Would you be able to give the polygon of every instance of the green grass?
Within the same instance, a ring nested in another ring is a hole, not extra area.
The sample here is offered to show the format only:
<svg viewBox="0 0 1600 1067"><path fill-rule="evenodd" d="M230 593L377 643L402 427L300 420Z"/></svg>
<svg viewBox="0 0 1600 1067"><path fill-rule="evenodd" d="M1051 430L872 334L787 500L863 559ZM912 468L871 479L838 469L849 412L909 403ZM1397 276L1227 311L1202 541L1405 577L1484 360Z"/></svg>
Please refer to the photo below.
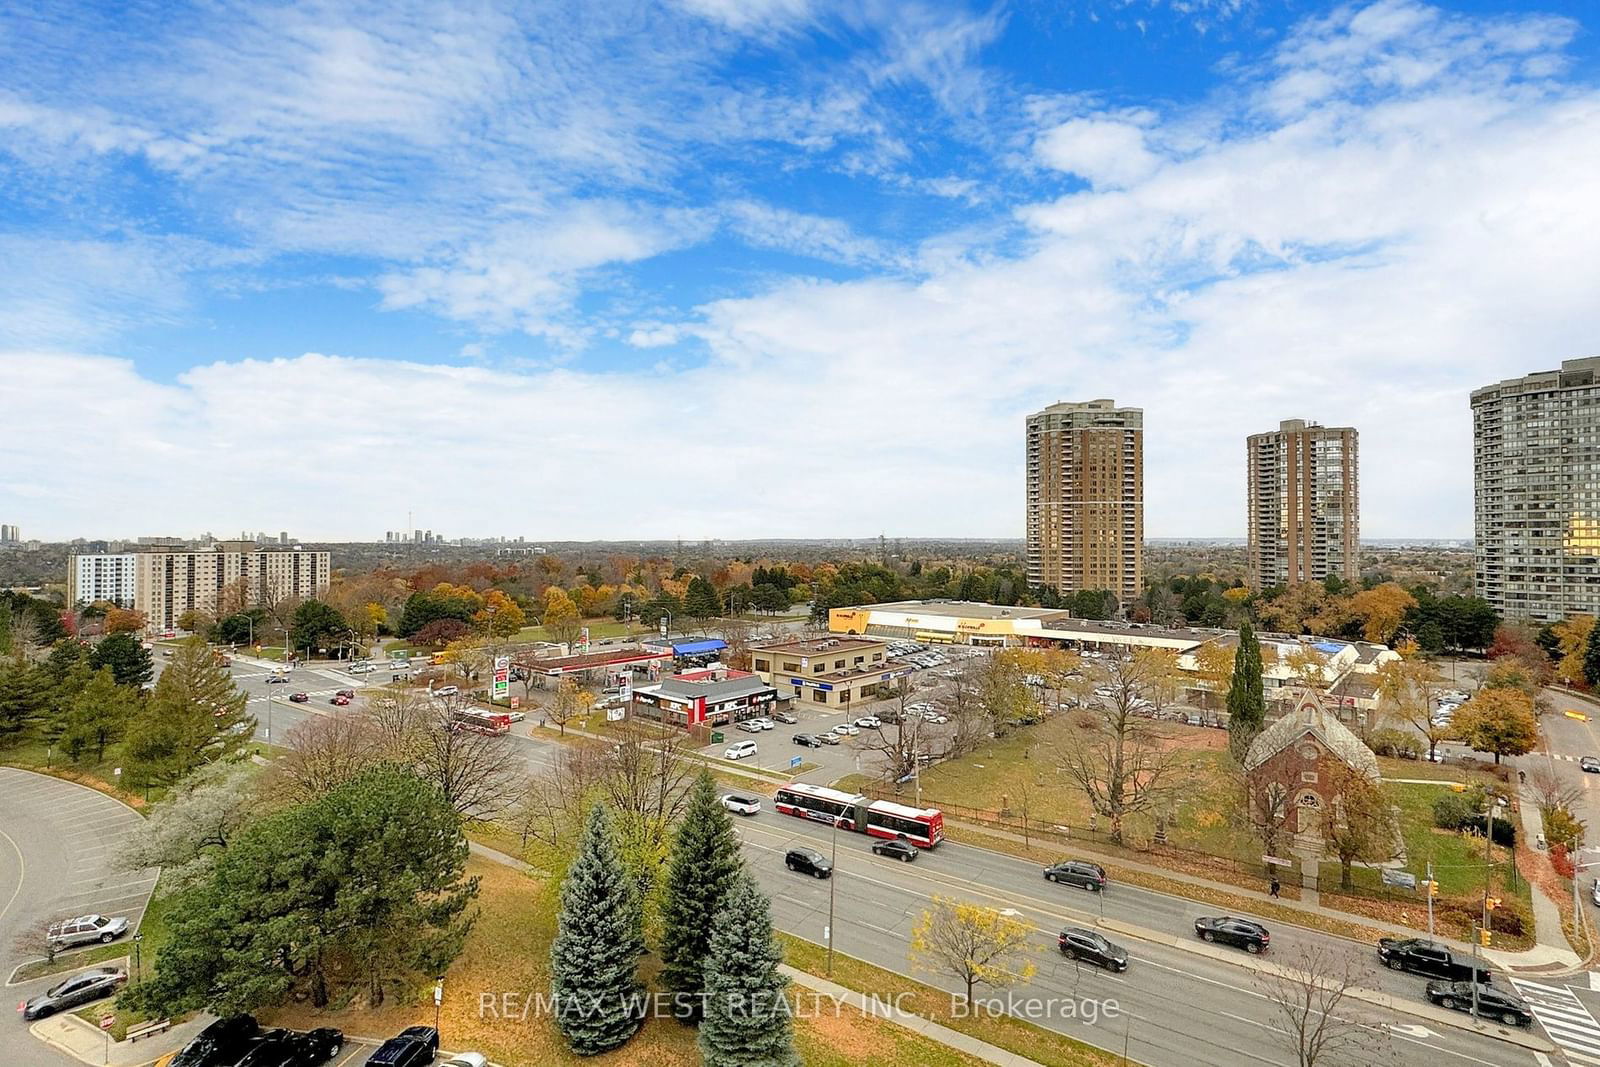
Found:
<svg viewBox="0 0 1600 1067"><path fill-rule="evenodd" d="M642 626L638 624L625 624L608 619L587 620L581 624L589 628L591 644L601 639L653 634L657 632L654 628ZM542 625L524 627L505 640L512 642L555 641L554 637L549 635Z"/></svg>
<svg viewBox="0 0 1600 1067"><path fill-rule="evenodd" d="M130 984L153 975L156 958L172 934L166 920L175 898L153 897L141 921L138 932L142 935L140 946L140 966L136 974L132 967L133 943L127 938L112 945L102 947L106 949L117 949L113 956L126 956L129 960ZM129 1027L148 1020L144 1014L113 1006L113 1002L103 1001L78 1010L74 1014L98 1027L101 1016L112 1013L115 1018L111 1032L113 1040L122 1041Z"/></svg>

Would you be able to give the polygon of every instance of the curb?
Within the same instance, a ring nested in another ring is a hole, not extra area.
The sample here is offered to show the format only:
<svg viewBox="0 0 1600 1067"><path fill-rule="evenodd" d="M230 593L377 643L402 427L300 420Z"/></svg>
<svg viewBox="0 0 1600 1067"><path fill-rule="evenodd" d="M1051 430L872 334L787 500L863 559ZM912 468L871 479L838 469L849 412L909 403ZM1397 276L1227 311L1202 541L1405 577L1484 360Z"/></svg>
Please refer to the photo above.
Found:
<svg viewBox="0 0 1600 1067"><path fill-rule="evenodd" d="M1378 990L1352 987L1346 993L1352 998L1399 1013L1426 1019L1438 1024L1500 1040L1542 1053L1551 1054L1559 1051L1555 1045L1533 1033L1480 1024L1470 1016L1436 1007L1429 1003L1412 1002ZM1256 957L1223 951L1207 944L1148 929L1113 919L1102 919L1097 925L1124 935L1244 968L1253 972L1274 976L1293 975L1292 969Z"/></svg>
<svg viewBox="0 0 1600 1067"><path fill-rule="evenodd" d="M131 971L131 952L130 954L84 963L70 963L60 969L26 979L16 980L15 975L18 970L33 963L43 962L42 959L24 961L18 964L4 984L6 989L64 975L84 967L122 965L124 970ZM68 958L64 953L56 957L57 963Z"/></svg>

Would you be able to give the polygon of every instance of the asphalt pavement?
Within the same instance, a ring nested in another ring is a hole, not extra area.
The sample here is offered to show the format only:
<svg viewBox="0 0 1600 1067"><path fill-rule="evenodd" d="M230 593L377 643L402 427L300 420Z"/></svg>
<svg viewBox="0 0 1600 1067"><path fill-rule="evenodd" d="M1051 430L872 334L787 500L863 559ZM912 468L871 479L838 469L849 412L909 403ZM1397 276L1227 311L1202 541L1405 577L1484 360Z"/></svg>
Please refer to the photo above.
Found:
<svg viewBox="0 0 1600 1067"><path fill-rule="evenodd" d="M136 928L156 883L156 871L129 873L112 869L112 860L123 836L141 820L138 814L115 799L81 785L17 769L0 767L0 982L31 955L17 946L18 939L38 924L88 913L127 917ZM0 1039L5 1067L57 1067L78 1062L29 1038L21 1014L15 1014ZM66 972L7 987L7 993L18 1003L63 980ZM131 951L131 935L121 942Z"/></svg>

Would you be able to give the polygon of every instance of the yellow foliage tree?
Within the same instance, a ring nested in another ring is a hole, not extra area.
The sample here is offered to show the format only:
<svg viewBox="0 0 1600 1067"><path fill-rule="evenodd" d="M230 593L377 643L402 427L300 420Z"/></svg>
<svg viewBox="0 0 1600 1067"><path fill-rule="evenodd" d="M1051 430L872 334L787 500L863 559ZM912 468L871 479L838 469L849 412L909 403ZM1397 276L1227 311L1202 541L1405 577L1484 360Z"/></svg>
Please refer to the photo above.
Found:
<svg viewBox="0 0 1600 1067"><path fill-rule="evenodd" d="M1004 988L1032 977L1037 968L1030 958L1032 925L992 908L935 895L932 907L924 911L912 930L911 961L919 970L953 977L965 985L967 1004L972 1003L974 987L980 983L996 988Z"/></svg>
<svg viewBox="0 0 1600 1067"><path fill-rule="evenodd" d="M1194 652L1197 673L1214 693L1225 694L1231 686L1236 656L1236 649L1213 639L1202 645Z"/></svg>
<svg viewBox="0 0 1600 1067"><path fill-rule="evenodd" d="M1370 642L1388 643L1398 630L1407 612L1417 607L1416 599L1398 583L1388 582L1355 594L1350 600L1349 613L1362 621L1362 635Z"/></svg>
<svg viewBox="0 0 1600 1067"><path fill-rule="evenodd" d="M1558 639L1562 657L1556 668L1556 677L1562 682L1569 685L1583 685L1585 681L1583 669L1585 653L1590 635L1596 621L1595 616L1579 613L1553 625L1552 631Z"/></svg>
<svg viewBox="0 0 1600 1067"><path fill-rule="evenodd" d="M579 634L581 627L580 616L576 605L566 591L557 586L551 586L544 591L542 624L552 640L570 646Z"/></svg>
<svg viewBox="0 0 1600 1067"><path fill-rule="evenodd" d="M516 633L526 625L526 617L520 606L501 590L495 589L488 592L484 599L484 606L474 614L473 619L489 636L501 638L508 637Z"/></svg>

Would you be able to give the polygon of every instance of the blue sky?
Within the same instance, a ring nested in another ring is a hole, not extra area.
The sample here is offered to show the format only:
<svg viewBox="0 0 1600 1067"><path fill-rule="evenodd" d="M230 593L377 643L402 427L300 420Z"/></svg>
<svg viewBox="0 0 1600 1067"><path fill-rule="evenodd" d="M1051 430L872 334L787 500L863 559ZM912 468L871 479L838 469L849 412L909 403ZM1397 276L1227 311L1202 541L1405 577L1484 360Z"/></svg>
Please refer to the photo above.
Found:
<svg viewBox="0 0 1600 1067"><path fill-rule="evenodd" d="M1065 0L985 5L755 0L520 5L489 3L25 5L0 12L0 374L9 403L0 431L0 516L41 538L288 527L307 539L374 538L406 521L455 534L523 534L532 538L931 535L1021 536L1021 419L1051 401L1106 396L1147 409L1147 532L1156 537L1243 532L1243 437L1299 416L1362 431L1364 534L1375 537L1471 534L1470 389L1600 351L1593 267L1600 109L1595 11L1578 1Z"/></svg>

